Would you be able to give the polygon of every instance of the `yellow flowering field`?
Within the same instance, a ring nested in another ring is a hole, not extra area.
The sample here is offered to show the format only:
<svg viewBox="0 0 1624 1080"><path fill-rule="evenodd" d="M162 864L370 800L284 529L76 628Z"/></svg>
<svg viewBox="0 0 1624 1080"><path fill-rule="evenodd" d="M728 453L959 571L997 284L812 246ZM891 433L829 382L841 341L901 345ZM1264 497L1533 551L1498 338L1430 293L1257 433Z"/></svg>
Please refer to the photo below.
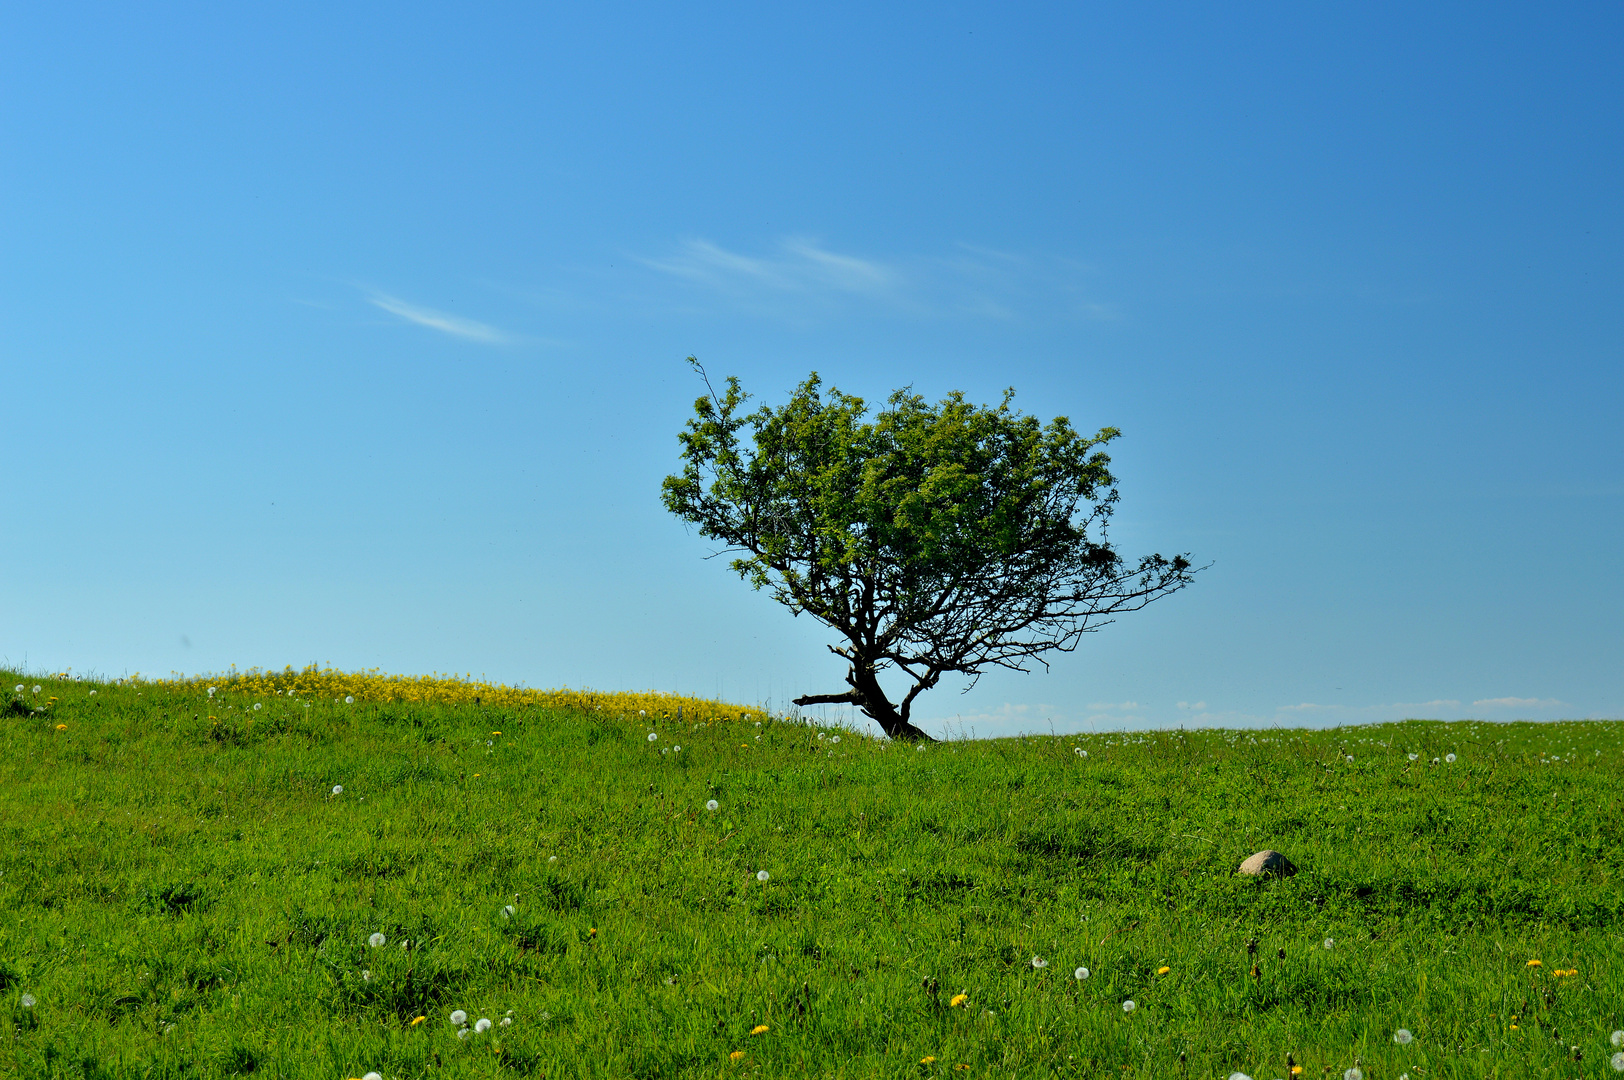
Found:
<svg viewBox="0 0 1624 1080"><path fill-rule="evenodd" d="M377 669L349 672L310 665L300 669L230 671L221 674L186 676L149 680L137 676L128 681L177 690L195 690L211 686L239 694L288 695L317 700L342 700L349 696L361 703L392 703L458 705L478 704L508 708L537 708L594 711L616 716L633 716L643 712L655 717L675 716L680 708L685 719L699 722L766 719L766 710L684 695L658 692L605 692L588 689L541 689L509 686L452 674L406 675L385 674Z"/></svg>

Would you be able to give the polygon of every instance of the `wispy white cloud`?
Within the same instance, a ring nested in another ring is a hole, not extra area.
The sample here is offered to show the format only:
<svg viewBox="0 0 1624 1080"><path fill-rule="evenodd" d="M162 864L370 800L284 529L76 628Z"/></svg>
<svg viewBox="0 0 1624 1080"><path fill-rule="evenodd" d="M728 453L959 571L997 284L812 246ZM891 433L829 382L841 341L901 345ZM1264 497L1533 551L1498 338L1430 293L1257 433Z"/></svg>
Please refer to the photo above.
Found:
<svg viewBox="0 0 1624 1080"><path fill-rule="evenodd" d="M1057 316L1090 320L1116 318L1116 309L1089 295L1085 280L1094 270L1074 260L1030 257L961 243L944 256L885 259L834 250L815 240L791 236L758 255L730 250L706 238L690 239L666 256L633 256L640 265L701 290L735 309L796 319L824 316L844 305L860 304L918 318L964 317L999 320Z"/></svg>
<svg viewBox="0 0 1624 1080"><path fill-rule="evenodd" d="M1500 697L1502 698L1476 700L1472 704L1477 708L1551 709L1561 706L1562 702L1556 699L1521 698L1516 697Z"/></svg>
<svg viewBox="0 0 1624 1080"><path fill-rule="evenodd" d="M730 292L750 285L788 293L813 293L829 290L850 294L877 295L896 288L904 280L896 268L868 259L830 251L807 239L786 239L772 256L758 257L731 252L708 240L696 239L687 241L676 254L662 258L639 258L643 266Z"/></svg>
<svg viewBox="0 0 1624 1080"><path fill-rule="evenodd" d="M386 294L374 293L367 299L375 306L406 321L458 337L487 344L503 344L510 340L508 335L489 325L433 309L419 306Z"/></svg>

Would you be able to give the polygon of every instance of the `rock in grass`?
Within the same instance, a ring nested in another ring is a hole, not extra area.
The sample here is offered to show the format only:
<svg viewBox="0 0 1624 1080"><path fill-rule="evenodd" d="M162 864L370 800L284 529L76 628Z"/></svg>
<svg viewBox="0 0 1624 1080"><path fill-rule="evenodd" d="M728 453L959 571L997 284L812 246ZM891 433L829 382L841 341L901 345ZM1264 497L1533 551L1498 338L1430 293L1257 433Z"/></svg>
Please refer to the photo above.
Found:
<svg viewBox="0 0 1624 1080"><path fill-rule="evenodd" d="M1296 873L1297 869L1286 856L1276 850L1266 849L1250 856L1241 864L1237 873L1252 876L1290 876Z"/></svg>

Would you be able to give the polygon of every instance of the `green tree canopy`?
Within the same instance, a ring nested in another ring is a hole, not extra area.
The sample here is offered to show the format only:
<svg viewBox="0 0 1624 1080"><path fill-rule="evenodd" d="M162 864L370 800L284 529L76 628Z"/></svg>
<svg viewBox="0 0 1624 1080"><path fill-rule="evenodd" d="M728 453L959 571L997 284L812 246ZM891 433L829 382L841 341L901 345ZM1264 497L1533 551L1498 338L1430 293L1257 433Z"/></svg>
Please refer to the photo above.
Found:
<svg viewBox="0 0 1624 1080"><path fill-rule="evenodd" d="M829 649L847 661L846 692L798 697L795 704L844 703L856 706L895 739L930 738L908 720L915 698L951 673L975 679L992 666L1024 671L1053 652L1074 650L1082 635L1187 585L1195 572L1187 556L1148 555L1128 564L1110 545L1106 529L1118 495L1103 446L1120 434L1112 427L1082 438L1064 417L1045 424L1012 408L1013 390L995 407L975 406L956 391L935 405L905 389L894 392L872 419L863 400L823 386L814 372L781 407L743 411L748 398L734 377L719 396L709 382L680 438L682 470L663 481L664 506L736 555L731 568L798 614L808 613L835 629L843 640ZM912 681L899 703L891 702L877 676L892 667Z"/></svg>

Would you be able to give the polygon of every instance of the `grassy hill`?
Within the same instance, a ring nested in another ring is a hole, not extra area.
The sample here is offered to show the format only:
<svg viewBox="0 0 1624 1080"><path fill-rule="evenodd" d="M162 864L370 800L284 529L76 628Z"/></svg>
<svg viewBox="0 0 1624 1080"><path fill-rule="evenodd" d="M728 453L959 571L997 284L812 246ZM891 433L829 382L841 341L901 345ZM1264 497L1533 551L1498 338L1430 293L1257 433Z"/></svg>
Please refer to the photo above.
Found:
<svg viewBox="0 0 1624 1080"><path fill-rule="evenodd" d="M433 685L307 671L200 682L110 684L7 674L0 723L0 1073L19 1076L588 1077L1287 1076L1289 1054L1304 1076L1427 1077L1614 1076L1609 1034L1623 1025L1624 723L1404 724L1328 731L1202 732L1032 738L907 748L712 703L610 695L493 694L472 683ZM1266 846L1286 851L1302 873L1270 882L1235 877L1241 859Z"/></svg>

